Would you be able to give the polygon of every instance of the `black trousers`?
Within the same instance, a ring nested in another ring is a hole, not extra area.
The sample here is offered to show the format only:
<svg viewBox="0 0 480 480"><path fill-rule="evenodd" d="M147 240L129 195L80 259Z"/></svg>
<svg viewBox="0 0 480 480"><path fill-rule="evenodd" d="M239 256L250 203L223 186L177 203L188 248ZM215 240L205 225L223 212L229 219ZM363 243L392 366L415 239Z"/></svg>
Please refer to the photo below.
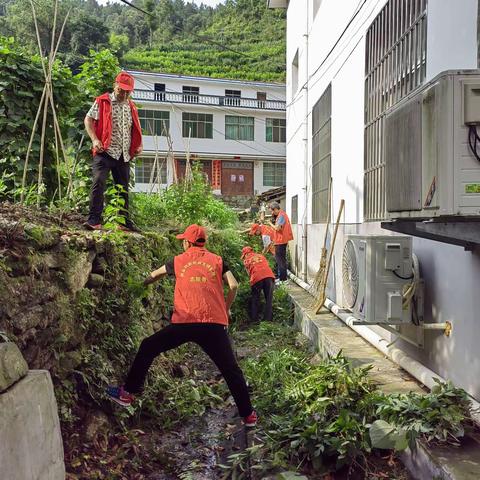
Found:
<svg viewBox="0 0 480 480"><path fill-rule="evenodd" d="M106 153L103 152L94 156L92 167L93 180L91 189L90 200L90 208L88 222L93 225L101 223L101 219L104 206L104 193L108 176L111 170L114 183L122 186L124 190L122 196L124 199L124 216L128 222L128 193L130 174L130 166L129 162L125 162L122 155L118 161Z"/></svg>
<svg viewBox="0 0 480 480"><path fill-rule="evenodd" d="M244 417L249 415L253 411L246 382L233 352L226 327L219 324L209 324L193 323L191 324L171 324L149 337L143 340L127 377L124 388L131 393L138 393L142 391L148 370L156 356L162 353L175 348L187 342L193 342L199 345L215 364L218 368L225 380L238 408L240 416Z"/></svg>
<svg viewBox="0 0 480 480"><path fill-rule="evenodd" d="M265 298L265 304L263 317L264 321L272 321L272 306L274 286L274 278L267 278L258 282L251 286L250 313L251 320L255 322L258 321L259 313L260 301L260 297L262 290Z"/></svg>
<svg viewBox="0 0 480 480"><path fill-rule="evenodd" d="M287 244L280 244L275 246L275 259L277 268L277 272L279 280L283 281L287 280L287 263L286 254Z"/></svg>

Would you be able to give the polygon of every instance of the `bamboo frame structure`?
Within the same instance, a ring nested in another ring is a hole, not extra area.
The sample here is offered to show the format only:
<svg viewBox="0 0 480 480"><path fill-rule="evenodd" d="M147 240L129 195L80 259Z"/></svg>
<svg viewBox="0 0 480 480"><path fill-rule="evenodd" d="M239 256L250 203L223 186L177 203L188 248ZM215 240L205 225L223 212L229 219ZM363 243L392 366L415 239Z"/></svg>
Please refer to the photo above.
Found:
<svg viewBox="0 0 480 480"><path fill-rule="evenodd" d="M59 198L62 198L61 180L59 170L59 160L58 156L59 144L67 170L69 181L67 192L71 192L72 177L63 141L63 139L57 115L53 96L52 75L53 66L63 34L66 23L72 9L67 12L55 43L58 12L58 0L55 0L54 9L54 16L51 37L51 46L47 66L45 63L34 2L30 0L36 35L38 48L45 80L44 87L33 125L26 154L22 178L21 199L21 203L24 203L26 182L29 160L32 148L33 142L39 119L43 109L42 125L40 141L40 145L39 168L37 182L37 206L40 206L42 194L44 189L43 182L43 168L45 148L45 137L47 124L48 108L49 104L52 113L54 128L55 151L57 155L57 170L58 190Z"/></svg>

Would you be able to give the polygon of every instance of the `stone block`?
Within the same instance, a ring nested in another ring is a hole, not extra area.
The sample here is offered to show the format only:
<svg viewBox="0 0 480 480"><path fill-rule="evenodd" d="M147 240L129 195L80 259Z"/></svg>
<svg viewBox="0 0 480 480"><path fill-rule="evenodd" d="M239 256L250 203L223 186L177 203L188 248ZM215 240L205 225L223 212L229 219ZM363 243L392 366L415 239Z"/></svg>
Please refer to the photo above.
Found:
<svg viewBox="0 0 480 480"><path fill-rule="evenodd" d="M28 371L28 366L22 354L15 343L9 342L5 343L0 343L0 393L6 390L16 382L26 375Z"/></svg>
<svg viewBox="0 0 480 480"><path fill-rule="evenodd" d="M49 371L31 371L21 380L0 396L0 478L7 480L65 480L65 473L63 449L56 401Z"/></svg>

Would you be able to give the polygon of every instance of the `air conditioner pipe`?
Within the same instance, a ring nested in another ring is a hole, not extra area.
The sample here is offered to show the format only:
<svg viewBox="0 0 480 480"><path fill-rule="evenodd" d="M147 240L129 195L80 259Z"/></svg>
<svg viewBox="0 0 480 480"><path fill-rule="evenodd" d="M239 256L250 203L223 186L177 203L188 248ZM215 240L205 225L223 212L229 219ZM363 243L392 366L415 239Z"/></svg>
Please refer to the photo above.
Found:
<svg viewBox="0 0 480 480"><path fill-rule="evenodd" d="M430 390L437 384L434 378L446 383L446 380L414 359L398 348L392 346L388 347L388 341L384 339L368 327L354 324L358 319L342 309L331 300L327 298L324 305L336 316L348 326L376 348L382 353L396 364L402 368ZM472 417L476 424L480 426L480 403L470 397L472 408ZM310 292L311 286L297 277L291 271L289 274L290 278L302 288Z"/></svg>

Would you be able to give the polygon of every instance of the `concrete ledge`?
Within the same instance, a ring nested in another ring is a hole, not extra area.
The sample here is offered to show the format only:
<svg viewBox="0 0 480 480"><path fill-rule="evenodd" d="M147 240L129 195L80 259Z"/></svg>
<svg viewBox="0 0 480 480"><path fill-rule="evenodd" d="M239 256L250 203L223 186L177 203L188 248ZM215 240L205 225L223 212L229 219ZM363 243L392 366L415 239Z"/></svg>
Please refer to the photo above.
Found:
<svg viewBox="0 0 480 480"><path fill-rule="evenodd" d="M295 284L290 284L287 288L295 309L294 319L295 325L302 333L308 337L323 358L336 355L341 352L354 365L358 366L371 364L370 378L377 384L379 389L386 393L406 393L410 392L425 393L425 389L412 377L400 367L387 358L329 311L324 309L317 315L312 308L313 297L303 289ZM428 447L419 441L414 452L408 449L401 454L401 459L414 479L421 480L480 480L480 438L467 438L460 448L445 446Z"/></svg>
<svg viewBox="0 0 480 480"><path fill-rule="evenodd" d="M51 379L48 371L30 371L27 375L0 396L0 478L7 480L65 480L65 474L63 446L55 396Z"/></svg>

